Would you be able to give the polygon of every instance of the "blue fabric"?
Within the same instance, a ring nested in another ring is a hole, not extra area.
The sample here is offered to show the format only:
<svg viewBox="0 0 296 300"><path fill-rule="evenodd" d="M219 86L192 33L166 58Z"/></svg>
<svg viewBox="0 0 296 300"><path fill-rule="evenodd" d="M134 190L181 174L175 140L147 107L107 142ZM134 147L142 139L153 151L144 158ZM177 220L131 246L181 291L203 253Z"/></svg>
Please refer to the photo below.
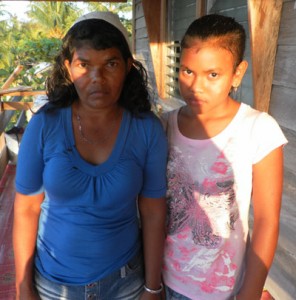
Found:
<svg viewBox="0 0 296 300"><path fill-rule="evenodd" d="M144 280L144 270L143 259L141 253L138 253L131 261L119 270L114 272L103 279L89 284L80 286L62 285L48 280L36 271L35 274L35 280L38 293L41 300L86 300L90 299L95 300L138 300L143 292Z"/></svg>
<svg viewBox="0 0 296 300"><path fill-rule="evenodd" d="M165 286L165 300L191 300L191 299L173 290L167 286Z"/></svg>
<svg viewBox="0 0 296 300"><path fill-rule="evenodd" d="M167 141L160 122L152 113L143 114L140 119L133 117L129 112L125 111L114 149L107 161L99 165L93 165L82 159L75 147L71 116L71 107L53 111L43 110L33 116L26 129L20 147L16 177L16 190L23 194L31 194L41 190L45 190L45 198L42 205L37 243L36 267L43 276L55 282L77 285L86 284L101 279L124 265L133 257L140 247L140 238L137 214L136 199L138 195L155 198L165 196L166 188L166 173Z"/></svg>

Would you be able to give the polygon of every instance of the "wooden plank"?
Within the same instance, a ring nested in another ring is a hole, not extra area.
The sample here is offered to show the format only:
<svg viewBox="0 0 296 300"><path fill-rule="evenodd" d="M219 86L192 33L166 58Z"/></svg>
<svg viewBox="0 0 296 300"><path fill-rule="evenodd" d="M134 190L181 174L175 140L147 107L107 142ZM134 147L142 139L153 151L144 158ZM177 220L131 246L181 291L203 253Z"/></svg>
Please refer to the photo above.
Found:
<svg viewBox="0 0 296 300"><path fill-rule="evenodd" d="M5 82L1 88L3 89L7 89L23 69L24 67L22 65L18 65L20 66L17 66L13 72Z"/></svg>
<svg viewBox="0 0 296 300"><path fill-rule="evenodd" d="M34 103L35 102L2 102L1 105L1 110L27 110L31 109Z"/></svg>
<svg viewBox="0 0 296 300"><path fill-rule="evenodd" d="M134 34L135 38L135 44L137 40L143 38L147 38L148 40L148 35L147 30L144 26L143 28L140 28L136 29Z"/></svg>
<svg viewBox="0 0 296 300"><path fill-rule="evenodd" d="M8 155L7 148L6 146L4 133L2 132L0 135L0 179L1 179L5 170L6 166L8 162Z"/></svg>
<svg viewBox="0 0 296 300"><path fill-rule="evenodd" d="M135 50L137 54L141 53L142 52L146 52L150 54L149 42L147 38L141 38L143 39L138 39L135 43Z"/></svg>
<svg viewBox="0 0 296 300"><path fill-rule="evenodd" d="M279 86L273 86L269 110L270 114L278 121L280 125L292 130L296 131L296 124L295 120L296 112L295 97L296 93L296 89Z"/></svg>
<svg viewBox="0 0 296 300"><path fill-rule="evenodd" d="M291 253L287 253L285 249L284 249L279 245L270 271L268 277L266 281L265 286L271 293L275 299L280 300L282 299L287 300L295 300L296 291L296 287L295 276L291 275L295 273L296 264Z"/></svg>
<svg viewBox="0 0 296 300"><path fill-rule="evenodd" d="M139 18L137 18L135 22L135 30L137 30L142 28L146 28L145 18L143 17Z"/></svg>
<svg viewBox="0 0 296 300"><path fill-rule="evenodd" d="M184 7L194 7L194 11L195 10L196 0L183 0L181 1L174 1L174 7L178 7L180 9L184 9Z"/></svg>
<svg viewBox="0 0 296 300"><path fill-rule="evenodd" d="M143 7L141 3L138 3L134 5L134 17L135 19L140 17L144 17Z"/></svg>
<svg viewBox="0 0 296 300"><path fill-rule="evenodd" d="M165 0L143 0L142 2L145 21L147 29L152 60L154 68L154 71L158 93L162 98L164 95L164 79L163 64L162 64L164 52L165 30Z"/></svg>
<svg viewBox="0 0 296 300"><path fill-rule="evenodd" d="M32 91L32 87L24 86L19 86L11 88L6 87L8 88L2 88L0 91L0 96L5 96L5 95L9 96L13 93L17 92L21 92Z"/></svg>
<svg viewBox="0 0 296 300"><path fill-rule="evenodd" d="M244 0L244 5L236 7L231 9L227 9L225 6L224 9L221 2L221 5L217 6L214 5L211 9L211 12L214 12L222 14L226 16L233 17L239 22L247 22L248 20L248 19L247 0ZM232 2L234 6L235 1L232 1Z"/></svg>
<svg viewBox="0 0 296 300"><path fill-rule="evenodd" d="M46 91L28 91L30 90L26 91L8 90L0 90L0 97L3 96L28 96L45 95L46 93Z"/></svg>
<svg viewBox="0 0 296 300"><path fill-rule="evenodd" d="M285 191L289 193L291 195L291 199L295 200L296 198L296 161L295 157L296 141L296 132L295 130L286 128L282 126L282 129L288 141L288 143L284 148L284 158L285 178L284 183L285 187ZM294 212L296 208L296 204L294 207ZM296 243L296 239L295 237L294 243ZM296 213L295 211L295 215L296 217ZM296 231L296 226L295 229Z"/></svg>
<svg viewBox="0 0 296 300"><path fill-rule="evenodd" d="M107 0L72 0L72 2L92 2L90 1L95 2L115 2L113 3L127 2L127 0L111 0L105 1ZM53 2L51 1L53 0L34 0L34 2L49 1ZM54 1L61 2L70 2L67 0L56 0ZM14 1L23 1L21 0L11 0Z"/></svg>
<svg viewBox="0 0 296 300"><path fill-rule="evenodd" d="M291 1L283 4L282 15L281 24L279 35L279 42L278 40L279 45L295 45L296 47L296 21L295 23L296 17L296 6L295 1Z"/></svg>
<svg viewBox="0 0 296 300"><path fill-rule="evenodd" d="M263 0L259 1L255 0L248 0L249 16L249 22L251 37L251 45L253 68L253 77L254 105L256 109L263 111L268 111L272 85L274 70L276 51L280 23L282 4L282 0Z"/></svg>
<svg viewBox="0 0 296 300"><path fill-rule="evenodd" d="M284 45L280 46L279 44L277 51L275 66L274 77L274 81L278 85L282 85L290 87L295 87L296 89L296 75L295 71L296 67L296 45L294 46ZM296 27L295 29L295 40L296 38Z"/></svg>
<svg viewBox="0 0 296 300"><path fill-rule="evenodd" d="M223 10L227 9L231 9L231 10L238 7L239 8L248 6L247 5L246 0L234 0L236 1L230 0L216 0L214 6L213 6L215 10L219 10L223 9Z"/></svg>
<svg viewBox="0 0 296 300"><path fill-rule="evenodd" d="M15 165L8 164L6 168L2 178L0 178L0 229L1 227L0 236L1 253L0 268L0 299L4 299L7 300L11 299L15 299L15 270L13 252L12 232L13 228L13 210L15 194L15 189L14 185L15 177Z"/></svg>

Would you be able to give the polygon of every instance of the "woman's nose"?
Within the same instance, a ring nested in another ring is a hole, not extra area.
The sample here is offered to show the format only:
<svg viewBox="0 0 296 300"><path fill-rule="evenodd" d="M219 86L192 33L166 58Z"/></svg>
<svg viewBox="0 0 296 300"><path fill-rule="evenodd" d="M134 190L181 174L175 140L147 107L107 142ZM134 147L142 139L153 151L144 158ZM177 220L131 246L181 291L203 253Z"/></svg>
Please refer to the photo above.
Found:
<svg viewBox="0 0 296 300"><path fill-rule="evenodd" d="M105 80L104 73L103 69L99 68L94 68L96 69L93 69L91 73L91 77L93 82L98 82L105 83Z"/></svg>

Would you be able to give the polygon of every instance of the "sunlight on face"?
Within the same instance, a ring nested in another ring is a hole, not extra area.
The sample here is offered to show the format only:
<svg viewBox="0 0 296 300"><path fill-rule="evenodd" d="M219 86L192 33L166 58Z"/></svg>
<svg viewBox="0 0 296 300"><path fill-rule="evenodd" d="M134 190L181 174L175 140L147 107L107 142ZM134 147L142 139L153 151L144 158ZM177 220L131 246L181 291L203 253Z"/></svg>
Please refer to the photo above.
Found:
<svg viewBox="0 0 296 300"><path fill-rule="evenodd" d="M71 79L73 82L79 96L79 99L82 104L86 104L95 107L105 107L116 104L120 96L126 76L130 68L130 64L124 61L120 51L116 48L111 48L97 51L89 46L85 46L75 51L71 62L67 61L65 63Z"/></svg>
<svg viewBox="0 0 296 300"><path fill-rule="evenodd" d="M204 42L197 40L191 48L186 48L182 50L180 66L179 79L180 91L182 96L189 106L198 108L203 111L225 103L228 100L230 91L235 79L235 74L233 70L234 62L234 58L231 52L216 45L210 42Z"/></svg>

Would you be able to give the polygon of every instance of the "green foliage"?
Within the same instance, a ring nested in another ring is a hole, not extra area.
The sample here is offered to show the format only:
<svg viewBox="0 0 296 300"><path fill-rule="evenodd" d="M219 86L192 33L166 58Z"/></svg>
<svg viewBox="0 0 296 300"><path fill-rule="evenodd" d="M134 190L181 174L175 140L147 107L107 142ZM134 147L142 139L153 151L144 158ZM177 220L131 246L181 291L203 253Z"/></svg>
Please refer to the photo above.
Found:
<svg viewBox="0 0 296 300"><path fill-rule="evenodd" d="M100 2L102 3L96 2L87 2L88 10L91 11L96 11L94 10L103 11L110 11L119 15L121 21L127 30L130 36L132 35L132 0L128 0L127 3L122 3Z"/></svg>
<svg viewBox="0 0 296 300"><path fill-rule="evenodd" d="M36 75L34 67L38 64L42 62L52 63L55 56L61 45L61 39L77 17L84 13L96 10L101 10L110 11L117 13L130 34L132 34L132 24L131 20L132 6L132 0L128 0L128 3L89 2L85 2L86 11L79 7L73 2L69 1L65 2L55 1L30 1L28 14L30 21L19 21L17 17L5 10L5 6L0 3L0 16L5 16L4 20L0 22L0 87L4 83L18 65L24 66L23 70L18 76L12 85L31 86L35 89L44 89L44 82L48 73Z"/></svg>
<svg viewBox="0 0 296 300"><path fill-rule="evenodd" d="M30 1L28 15L31 19L25 22L20 20L12 13L8 12L0 0L0 37L1 41L0 46L0 88L14 71L17 66L22 65L24 68L14 81L11 86L28 86L33 88L33 90L44 90L45 86L45 82L49 69L37 75L35 67L41 62L52 63L55 56L61 45L61 39L76 19L83 14L94 10L111 11L118 14L122 22L127 29L130 35L132 34L132 24L131 20L132 14L132 0L128 0L127 3L89 2L85 2L86 10L79 8L76 3L69 1L65 2L55 1ZM8 129L12 127L15 123L20 112L17 112L9 124ZM31 97L26 97L23 101L32 101ZM2 100L9 100L9 97L2 97Z"/></svg>
<svg viewBox="0 0 296 300"><path fill-rule="evenodd" d="M36 3L31 2L30 6L30 10L28 14L32 19L33 21L38 23L42 31L47 33L48 36L58 38L62 38L66 32L73 23L82 12L75 3L71 2L46 1L34 2Z"/></svg>
<svg viewBox="0 0 296 300"><path fill-rule="evenodd" d="M48 62L52 62L54 58L59 50L61 46L61 40L56 38L42 38L35 40L24 40L19 43L18 54L19 63L22 65L33 65L44 61Z"/></svg>

